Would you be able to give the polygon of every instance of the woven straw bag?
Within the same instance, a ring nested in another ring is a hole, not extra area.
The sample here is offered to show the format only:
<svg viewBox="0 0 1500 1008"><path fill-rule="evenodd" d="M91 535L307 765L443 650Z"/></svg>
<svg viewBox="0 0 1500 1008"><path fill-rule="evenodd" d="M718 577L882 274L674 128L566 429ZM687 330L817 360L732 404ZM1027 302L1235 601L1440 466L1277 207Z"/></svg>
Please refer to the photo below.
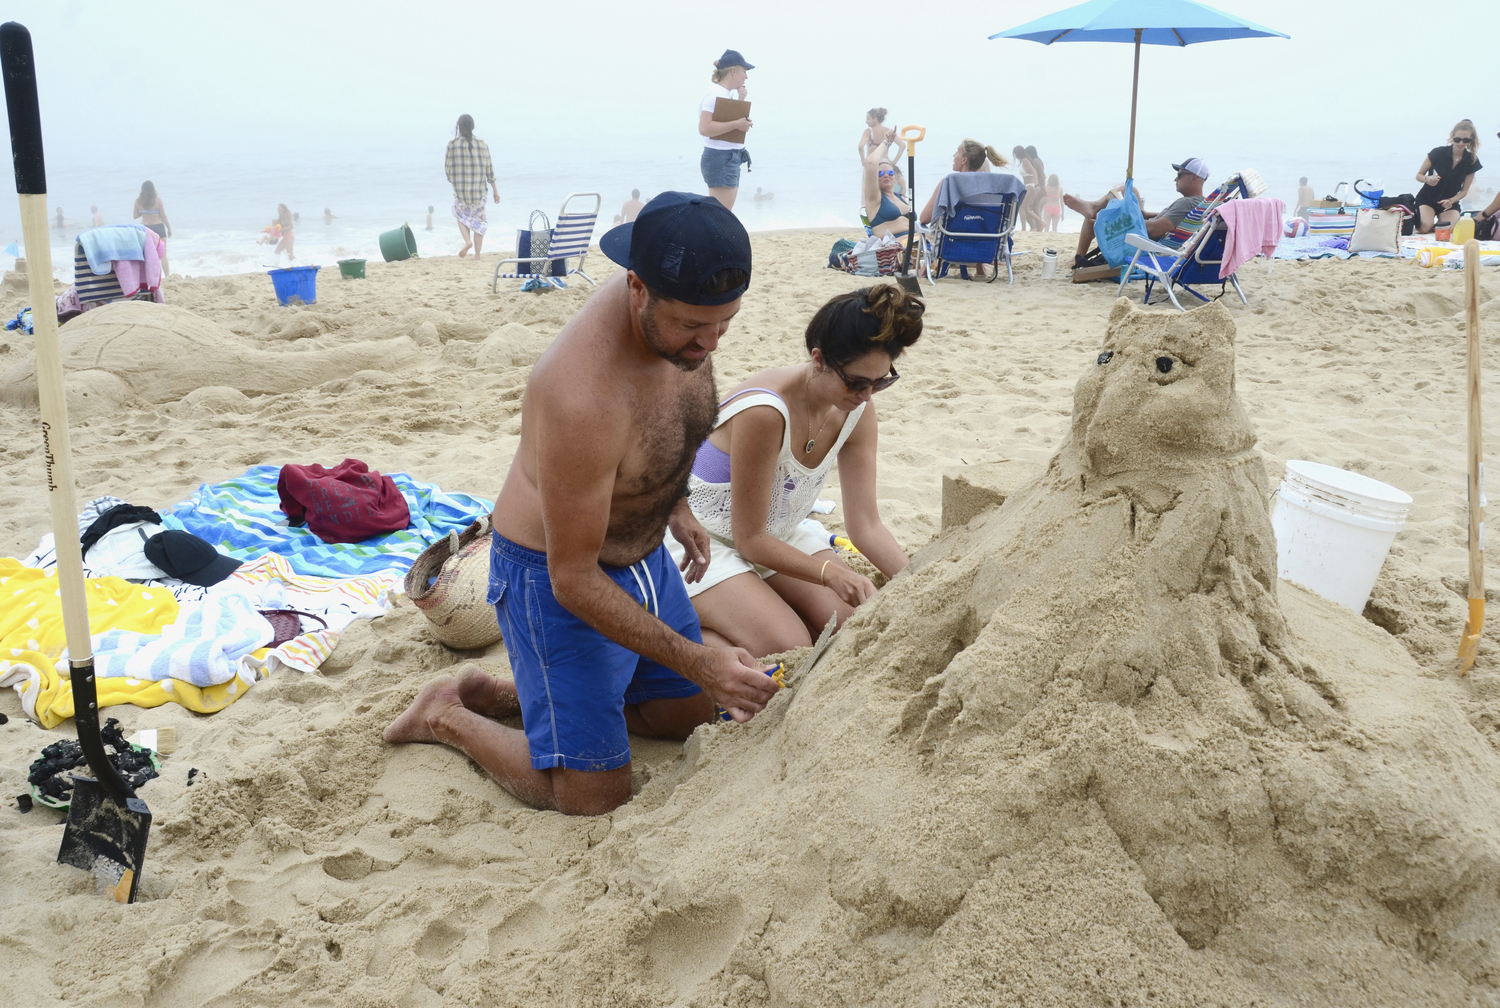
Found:
<svg viewBox="0 0 1500 1008"><path fill-rule="evenodd" d="M498 642L502 638L495 608L486 601L489 579L489 553L492 542L490 519L486 514L461 533L455 532L429 547L420 555L406 575L404 586L407 595L430 621L432 634L443 644L456 649L477 649Z"/></svg>

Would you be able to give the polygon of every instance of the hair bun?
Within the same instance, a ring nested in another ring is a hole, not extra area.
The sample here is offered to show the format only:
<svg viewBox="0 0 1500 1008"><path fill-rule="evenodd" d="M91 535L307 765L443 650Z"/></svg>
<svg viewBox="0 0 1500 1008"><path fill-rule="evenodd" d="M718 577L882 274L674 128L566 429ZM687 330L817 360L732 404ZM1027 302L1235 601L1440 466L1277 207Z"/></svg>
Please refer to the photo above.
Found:
<svg viewBox="0 0 1500 1008"><path fill-rule="evenodd" d="M921 332L925 304L921 299L895 284L883 283L865 289L864 298L866 305L864 311L877 319L880 325L879 332L872 337L876 342L884 344L893 341L903 346L910 345Z"/></svg>

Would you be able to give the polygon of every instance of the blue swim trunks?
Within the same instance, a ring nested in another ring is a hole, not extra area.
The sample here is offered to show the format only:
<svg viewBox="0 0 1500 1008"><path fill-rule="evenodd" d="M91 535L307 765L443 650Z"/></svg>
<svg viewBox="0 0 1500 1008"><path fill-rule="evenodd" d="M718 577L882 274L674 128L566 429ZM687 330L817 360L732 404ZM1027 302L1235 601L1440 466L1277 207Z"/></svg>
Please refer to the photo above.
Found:
<svg viewBox="0 0 1500 1008"><path fill-rule="evenodd" d="M545 554L513 543L494 533L487 601L495 605L514 676L533 768L563 767L587 771L607 771L626 765L631 757L623 706L651 699L688 697L700 693L700 688L676 672L611 641L561 605L553 594ZM664 545L631 567L600 566L607 576L671 628L694 642L701 643L700 623L687 595L683 579Z"/></svg>

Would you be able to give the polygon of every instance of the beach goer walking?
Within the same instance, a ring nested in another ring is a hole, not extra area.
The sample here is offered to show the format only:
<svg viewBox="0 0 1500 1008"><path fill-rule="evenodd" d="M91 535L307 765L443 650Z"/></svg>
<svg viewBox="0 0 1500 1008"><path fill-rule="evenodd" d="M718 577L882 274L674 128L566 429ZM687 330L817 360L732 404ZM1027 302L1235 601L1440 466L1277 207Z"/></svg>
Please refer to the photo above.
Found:
<svg viewBox="0 0 1500 1008"><path fill-rule="evenodd" d="M1424 184L1416 195L1418 219L1416 230L1420 233L1432 232L1438 220L1450 223L1458 220L1461 213L1461 202L1472 184L1474 175L1484 166L1478 161L1479 140L1473 124L1469 119L1462 119L1452 129L1447 144L1432 149L1422 163L1415 179Z"/></svg>
<svg viewBox="0 0 1500 1008"><path fill-rule="evenodd" d="M732 210L736 199L745 147L745 143L719 139L725 133L749 130L753 125L752 120L744 117L728 122L715 122L712 117L718 98L747 100L748 92L746 84L748 71L755 68L737 51L729 49L715 62L710 85L699 103L698 132L703 138L704 147L700 160L701 174L710 194L728 209Z"/></svg>
<svg viewBox="0 0 1500 1008"><path fill-rule="evenodd" d="M888 578L905 569L909 558L880 519L877 495L877 418L872 396L900 378L894 362L922 334L924 303L895 284L880 284L835 296L817 311L804 332L808 358L803 364L762 370L736 385L720 403L715 429L697 450L689 485L689 505L710 535L710 564L702 579L685 586L700 620L705 643L741 647L758 656L809 645L834 614L842 626L853 610L876 593L872 582L846 565L831 548L828 530L808 514L836 463L849 539ZM681 545L666 543L680 567L688 557Z"/></svg>
<svg viewBox="0 0 1500 1008"><path fill-rule="evenodd" d="M640 189L633 189L629 200L623 202L619 223L629 223L635 221L645 204L640 199Z"/></svg>
<svg viewBox="0 0 1500 1008"><path fill-rule="evenodd" d="M873 148L884 148L895 141L891 138L899 136L899 127L893 126L887 129L884 125L889 110L879 107L868 110L865 119L866 126L860 138L858 148L861 165Z"/></svg>
<svg viewBox="0 0 1500 1008"><path fill-rule="evenodd" d="M429 231L434 230L434 226L433 217L435 209L433 205L428 205L426 218L425 229Z"/></svg>
<svg viewBox="0 0 1500 1008"><path fill-rule="evenodd" d="M141 224L158 235L163 241L160 259L161 271L163 275L169 275L168 258L164 241L172 236L172 230L163 203L152 181L147 180L142 183L140 191L133 205L132 219L139 219Z"/></svg>
<svg viewBox="0 0 1500 1008"><path fill-rule="evenodd" d="M1315 199L1315 192L1308 182L1308 178L1304 176L1299 179L1299 186L1297 198L1297 203L1294 216L1309 220L1309 210L1311 202Z"/></svg>
<svg viewBox="0 0 1500 1008"><path fill-rule="evenodd" d="M1166 236L1185 218L1203 195L1203 183L1209 176L1208 166L1201 158L1188 158L1183 163L1171 165L1176 172L1175 187L1180 197L1159 212L1142 211L1148 237L1155 239ZM1081 268L1094 238L1094 221L1096 216L1114 197L1114 190L1095 201L1084 201L1070 194L1064 194L1064 204L1084 218L1080 233L1073 269Z"/></svg>
<svg viewBox="0 0 1500 1008"><path fill-rule="evenodd" d="M99 211L97 206L91 206L91 226L96 227L103 226L104 220Z"/></svg>
<svg viewBox="0 0 1500 1008"><path fill-rule="evenodd" d="M1034 194L1044 183L1044 179L1039 177L1032 162L1028 156L1024 146L1016 145L1012 148L1016 167L1026 187L1026 193L1017 212L1017 224L1024 230L1029 228L1031 224L1027 211Z"/></svg>
<svg viewBox="0 0 1500 1008"><path fill-rule="evenodd" d="M470 114L459 115L455 128L455 138L448 143L445 156L445 174L454 191L453 209L464 243L458 254L463 259L472 247L477 261L481 252L487 225L485 202L487 187L493 191L494 202L498 204L499 195L489 149L486 143L473 135L474 121Z"/></svg>
<svg viewBox="0 0 1500 1008"><path fill-rule="evenodd" d="M1030 165L1035 182L1035 186L1029 186L1022 208L1022 214L1030 228L1039 231L1046 230L1046 224L1041 210L1045 197L1045 188L1048 177L1044 164L1035 147L1028 145L1025 149L1026 160Z"/></svg>
<svg viewBox="0 0 1500 1008"><path fill-rule="evenodd" d="M63 208L59 206L56 212L54 225L55 229L62 230L66 229L66 225L65 221Z"/></svg>
<svg viewBox="0 0 1500 1008"><path fill-rule="evenodd" d="M778 686L745 651L702 646L698 620L662 539L669 529L688 556L687 579L696 582L708 565L709 539L684 497L695 450L713 426L716 400L711 356L740 306L752 270L749 236L734 215L709 197L668 191L652 199L635 222L609 230L599 242L604 253L623 267L591 296L533 367L522 402L520 443L494 508L489 601L496 605L514 681L495 678L475 668L430 682L383 734L387 742L441 742L465 752L514 795L533 806L579 815L601 815L631 799L629 733L683 740L721 705L737 720L746 721L769 702ZM520 713L523 731L496 721Z"/></svg>
<svg viewBox="0 0 1500 1008"><path fill-rule="evenodd" d="M1049 176L1045 189L1045 194L1042 207L1042 215L1044 223L1044 230L1054 232L1058 231L1063 209L1062 197L1063 192L1058 175L1054 173Z"/></svg>
<svg viewBox="0 0 1500 1008"><path fill-rule="evenodd" d="M895 194L896 169L892 161L886 158L884 146L875 146L868 151L864 167L863 204L868 222L868 226L875 235L883 235L894 232L904 236L909 230L909 225L905 215L911 210L908 201Z"/></svg>
<svg viewBox="0 0 1500 1008"><path fill-rule="evenodd" d="M289 261L294 261L294 245L296 218L285 203L280 203L277 209L277 224L279 228L279 236L278 241L273 251L273 255L285 252Z"/></svg>

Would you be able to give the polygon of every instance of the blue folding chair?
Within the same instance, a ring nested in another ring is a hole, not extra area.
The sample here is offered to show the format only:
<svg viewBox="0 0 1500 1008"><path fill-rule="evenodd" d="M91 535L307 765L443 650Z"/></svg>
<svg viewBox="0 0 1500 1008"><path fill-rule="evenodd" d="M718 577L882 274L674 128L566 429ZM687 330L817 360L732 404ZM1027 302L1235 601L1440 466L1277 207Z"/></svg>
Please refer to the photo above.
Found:
<svg viewBox="0 0 1500 1008"><path fill-rule="evenodd" d="M959 202L947 217L935 223L924 235L928 279L932 282L948 273L950 266L958 266L960 276L968 280L968 266L990 265L992 269L988 283L994 281L1003 262L1011 285L1014 281L1012 261L1013 234L1018 216L1019 201L1015 193L974 194Z"/></svg>

